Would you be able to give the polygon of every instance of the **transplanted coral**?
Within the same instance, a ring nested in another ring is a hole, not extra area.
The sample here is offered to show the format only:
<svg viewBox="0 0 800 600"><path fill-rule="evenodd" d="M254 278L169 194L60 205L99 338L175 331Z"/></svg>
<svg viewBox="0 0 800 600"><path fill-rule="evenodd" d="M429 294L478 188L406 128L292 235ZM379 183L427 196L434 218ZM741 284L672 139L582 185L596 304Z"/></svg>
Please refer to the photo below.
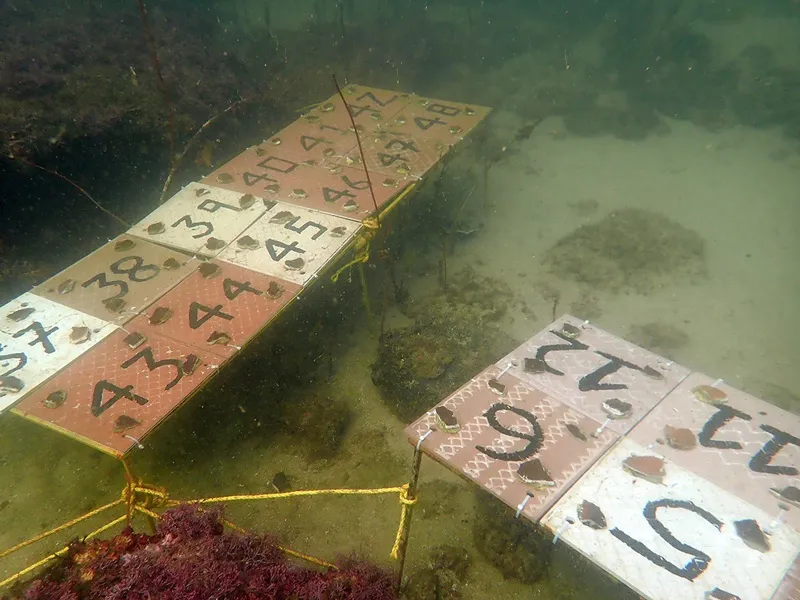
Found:
<svg viewBox="0 0 800 600"><path fill-rule="evenodd" d="M705 241L699 234L682 226L663 215L642 209L626 208L610 214L599 222L582 226L560 239L545 255L545 263L554 275L610 291L633 291L643 293L674 282L695 281L707 275Z"/></svg>

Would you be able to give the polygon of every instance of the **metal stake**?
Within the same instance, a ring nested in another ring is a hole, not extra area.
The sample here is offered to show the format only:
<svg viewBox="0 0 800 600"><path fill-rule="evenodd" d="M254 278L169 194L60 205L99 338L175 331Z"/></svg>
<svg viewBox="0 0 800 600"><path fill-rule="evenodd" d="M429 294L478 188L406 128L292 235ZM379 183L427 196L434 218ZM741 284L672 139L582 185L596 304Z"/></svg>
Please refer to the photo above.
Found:
<svg viewBox="0 0 800 600"><path fill-rule="evenodd" d="M413 505L408 505L405 525L401 533L397 554L399 565L397 573L396 586L396 590L399 596L402 584L407 545L410 530ZM409 500L416 500L417 494L418 479L420 474L421 460L423 454L421 446L424 436L417 445L415 449L411 474L407 496Z"/></svg>

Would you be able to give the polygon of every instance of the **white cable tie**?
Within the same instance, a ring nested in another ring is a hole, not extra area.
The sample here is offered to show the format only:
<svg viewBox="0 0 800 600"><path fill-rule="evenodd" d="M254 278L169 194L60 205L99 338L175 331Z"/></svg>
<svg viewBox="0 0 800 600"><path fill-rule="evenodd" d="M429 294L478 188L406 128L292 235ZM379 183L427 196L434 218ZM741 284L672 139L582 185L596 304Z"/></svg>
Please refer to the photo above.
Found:
<svg viewBox="0 0 800 600"><path fill-rule="evenodd" d="M575 520L569 516L565 518L565 519L559 527L553 539L552 544L555 545L558 541L563 533L565 532L567 528L574 524Z"/></svg>
<svg viewBox="0 0 800 600"><path fill-rule="evenodd" d="M718 388L718 386L724 382L725 381L721 378L719 379L718 379L711 384L711 387Z"/></svg>
<svg viewBox="0 0 800 600"><path fill-rule="evenodd" d="M612 420L611 418L607 418L600 427L598 427L592 435L595 438L600 436L608 426L611 422Z"/></svg>
<svg viewBox="0 0 800 600"><path fill-rule="evenodd" d="M517 363L513 360L510 360L507 364L505 368L501 370L499 374L494 378L498 380L512 368Z"/></svg>
<svg viewBox="0 0 800 600"><path fill-rule="evenodd" d="M777 531L778 527L782 524L784 516L788 511L788 507L786 505L779 503L778 505L779 511L778 515L772 520L764 530L767 535L771 535Z"/></svg>
<svg viewBox="0 0 800 600"><path fill-rule="evenodd" d="M517 507L515 518L519 518L523 510L524 510L531 498L533 498L533 494L527 491L525 497L522 501Z"/></svg>
<svg viewBox="0 0 800 600"><path fill-rule="evenodd" d="M416 445L416 451L420 450L421 445L426 438L434 432L434 430L430 428L427 432L421 435Z"/></svg>
<svg viewBox="0 0 800 600"><path fill-rule="evenodd" d="M122 437L124 437L134 442L139 450L143 450L144 449L144 445L136 438L130 435L126 434Z"/></svg>

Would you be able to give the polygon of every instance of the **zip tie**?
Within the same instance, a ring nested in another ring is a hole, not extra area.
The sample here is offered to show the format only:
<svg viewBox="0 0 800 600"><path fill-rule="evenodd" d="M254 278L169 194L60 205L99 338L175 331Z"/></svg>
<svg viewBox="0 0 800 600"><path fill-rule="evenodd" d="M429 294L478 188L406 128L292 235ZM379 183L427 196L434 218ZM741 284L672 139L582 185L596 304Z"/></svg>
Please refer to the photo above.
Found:
<svg viewBox="0 0 800 600"><path fill-rule="evenodd" d="M430 428L427 432L420 436L420 437L416 445L416 451L420 450L421 445L426 438L434 432L434 430Z"/></svg>
<svg viewBox="0 0 800 600"><path fill-rule="evenodd" d="M139 450L143 450L145 448L143 444L136 438L130 435L125 434L123 437L128 439L134 442Z"/></svg>
<svg viewBox="0 0 800 600"><path fill-rule="evenodd" d="M612 420L609 416L603 423L602 425L595 430L592 435L595 438L600 436L608 426L611 422Z"/></svg>
<svg viewBox="0 0 800 600"><path fill-rule="evenodd" d="M519 518L523 510L524 510L531 498L533 498L533 494L530 492L526 492L526 496L522 501L517 507L517 512L516 510L515 518Z"/></svg>
<svg viewBox="0 0 800 600"><path fill-rule="evenodd" d="M778 528L782 524L784 516L788 511L788 506L782 503L778 504L779 511L778 515L772 520L764 530L767 535L772 535Z"/></svg>
<svg viewBox="0 0 800 600"><path fill-rule="evenodd" d="M498 380L514 366L514 361L509 361L506 367L502 370L501 369L500 373L494 378Z"/></svg>
<svg viewBox="0 0 800 600"><path fill-rule="evenodd" d="M557 543L561 536L566 530L569 527L575 523L574 519L570 516L567 516L558 529L553 539L552 544L554 545Z"/></svg>
<svg viewBox="0 0 800 600"><path fill-rule="evenodd" d="M725 381L721 378L719 378L710 385L712 386L710 387L719 388L717 387Z"/></svg>

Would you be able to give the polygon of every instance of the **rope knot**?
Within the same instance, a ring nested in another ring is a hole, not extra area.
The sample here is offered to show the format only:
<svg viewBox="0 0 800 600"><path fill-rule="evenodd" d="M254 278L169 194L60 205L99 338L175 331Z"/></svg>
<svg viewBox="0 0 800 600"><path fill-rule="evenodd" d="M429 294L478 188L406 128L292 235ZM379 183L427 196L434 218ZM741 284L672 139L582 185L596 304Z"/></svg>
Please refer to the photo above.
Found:
<svg viewBox="0 0 800 600"><path fill-rule="evenodd" d="M401 488L400 495L400 501L402 505L409 506L413 506L418 502L418 498L416 497L413 498L409 497L409 488L408 484L404 484Z"/></svg>

